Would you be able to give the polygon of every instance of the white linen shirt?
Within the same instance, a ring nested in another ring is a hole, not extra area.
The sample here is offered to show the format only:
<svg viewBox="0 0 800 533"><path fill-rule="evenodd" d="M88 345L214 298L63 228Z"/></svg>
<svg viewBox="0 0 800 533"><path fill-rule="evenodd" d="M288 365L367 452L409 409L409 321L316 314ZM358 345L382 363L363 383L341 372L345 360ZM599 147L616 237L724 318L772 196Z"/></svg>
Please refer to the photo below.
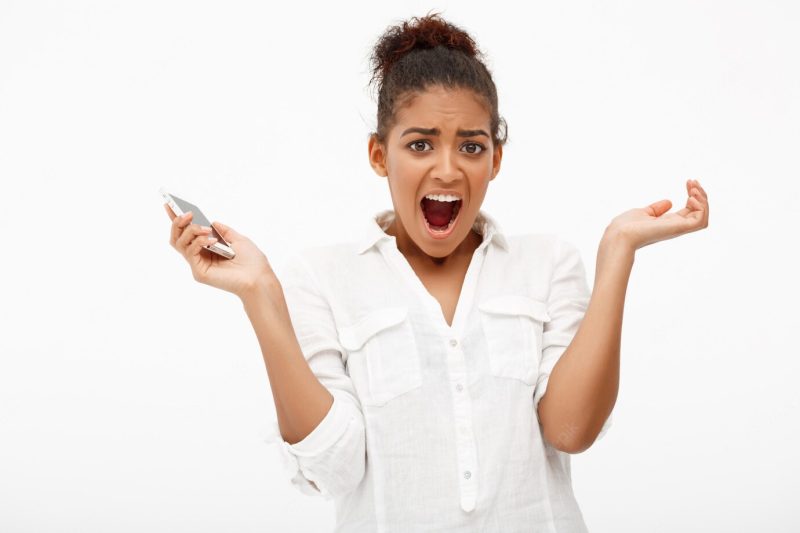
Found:
<svg viewBox="0 0 800 533"><path fill-rule="evenodd" d="M553 234L503 235L495 219L481 210L473 226L483 237L468 268L451 327L447 324L438 301L429 293L399 250L394 237L384 233L396 214L389 209L372 216L361 241L309 248L294 255L279 274L295 333L310 368L335 399L328 414L306 438L292 445L282 439L277 422L271 422L267 441L278 446L288 480L303 493L334 501L336 514L335 531L380 532L445 531L586 533L587 529L572 490L570 456L544 441L536 408L546 389L550 373L575 334L591 298L578 248ZM600 432L602 438L612 421L609 416Z"/></svg>

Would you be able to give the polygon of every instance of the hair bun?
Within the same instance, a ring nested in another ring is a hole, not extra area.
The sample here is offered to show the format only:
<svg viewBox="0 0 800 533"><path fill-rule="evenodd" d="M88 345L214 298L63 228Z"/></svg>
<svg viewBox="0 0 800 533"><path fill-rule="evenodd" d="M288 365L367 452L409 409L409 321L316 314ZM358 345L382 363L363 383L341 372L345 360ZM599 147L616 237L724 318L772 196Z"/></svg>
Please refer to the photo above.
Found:
<svg viewBox="0 0 800 533"><path fill-rule="evenodd" d="M395 63L406 54L415 49L428 49L441 46L460 51L470 57L475 57L481 55L474 41L467 32L441 18L437 12L421 18L413 17L399 25L389 27L380 38L372 53L373 73L373 79L380 82Z"/></svg>
<svg viewBox="0 0 800 533"><path fill-rule="evenodd" d="M389 27L382 33L374 47L370 58L372 74L370 85L375 84L377 99L377 128L374 135L380 143L386 143L389 133L396 121L398 108L414 100L408 98L424 91L433 86L439 86L449 89L468 89L480 98L488 113L493 145L503 145L507 139L506 121L499 115L497 92L491 73L485 64L483 55L470 35L464 30L441 18L438 13L430 13L423 17L414 17Z"/></svg>

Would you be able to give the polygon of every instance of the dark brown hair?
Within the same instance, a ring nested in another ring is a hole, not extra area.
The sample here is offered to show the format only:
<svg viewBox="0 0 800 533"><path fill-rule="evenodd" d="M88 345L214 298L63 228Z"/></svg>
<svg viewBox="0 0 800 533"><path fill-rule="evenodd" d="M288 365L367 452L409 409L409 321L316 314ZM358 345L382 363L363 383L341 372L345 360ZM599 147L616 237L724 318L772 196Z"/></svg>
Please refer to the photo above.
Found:
<svg viewBox="0 0 800 533"><path fill-rule="evenodd" d="M463 88L471 90L484 99L490 114L490 126L494 146L506 144L507 138L507 124L499 114L496 88L490 72L483 62L483 54L467 32L441 18L437 12L421 18L413 17L399 25L389 27L377 41L371 54L372 76L370 83L377 85L377 140L385 144L389 130L394 123L396 109L405 103L407 98L432 86L438 85L448 88Z"/></svg>

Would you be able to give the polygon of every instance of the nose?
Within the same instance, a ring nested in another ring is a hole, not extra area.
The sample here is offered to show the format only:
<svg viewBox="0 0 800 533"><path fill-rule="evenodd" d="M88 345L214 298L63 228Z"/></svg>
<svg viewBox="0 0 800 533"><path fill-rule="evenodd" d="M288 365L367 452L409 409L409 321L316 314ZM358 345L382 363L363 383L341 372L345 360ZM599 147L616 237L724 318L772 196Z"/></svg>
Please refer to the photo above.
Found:
<svg viewBox="0 0 800 533"><path fill-rule="evenodd" d="M436 159L433 177L444 182L449 182L457 180L462 175L458 165L457 156L449 150L439 150L438 156Z"/></svg>

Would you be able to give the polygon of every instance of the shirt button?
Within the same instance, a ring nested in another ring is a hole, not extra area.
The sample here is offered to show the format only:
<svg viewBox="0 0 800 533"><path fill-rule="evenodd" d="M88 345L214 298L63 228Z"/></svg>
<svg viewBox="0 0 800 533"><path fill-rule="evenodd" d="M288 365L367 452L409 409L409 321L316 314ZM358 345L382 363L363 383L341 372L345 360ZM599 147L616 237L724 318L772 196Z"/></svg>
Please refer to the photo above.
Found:
<svg viewBox="0 0 800 533"><path fill-rule="evenodd" d="M461 385L460 383L456 385L456 390L460 392L464 389L463 388L462 383Z"/></svg>
<svg viewBox="0 0 800 533"><path fill-rule="evenodd" d="M469 471L465 471L464 474L464 478L466 479L470 479L471 475L471 472Z"/></svg>
<svg viewBox="0 0 800 533"><path fill-rule="evenodd" d="M457 339L451 339L450 341L450 345L453 347L457 346L458 342Z"/></svg>

